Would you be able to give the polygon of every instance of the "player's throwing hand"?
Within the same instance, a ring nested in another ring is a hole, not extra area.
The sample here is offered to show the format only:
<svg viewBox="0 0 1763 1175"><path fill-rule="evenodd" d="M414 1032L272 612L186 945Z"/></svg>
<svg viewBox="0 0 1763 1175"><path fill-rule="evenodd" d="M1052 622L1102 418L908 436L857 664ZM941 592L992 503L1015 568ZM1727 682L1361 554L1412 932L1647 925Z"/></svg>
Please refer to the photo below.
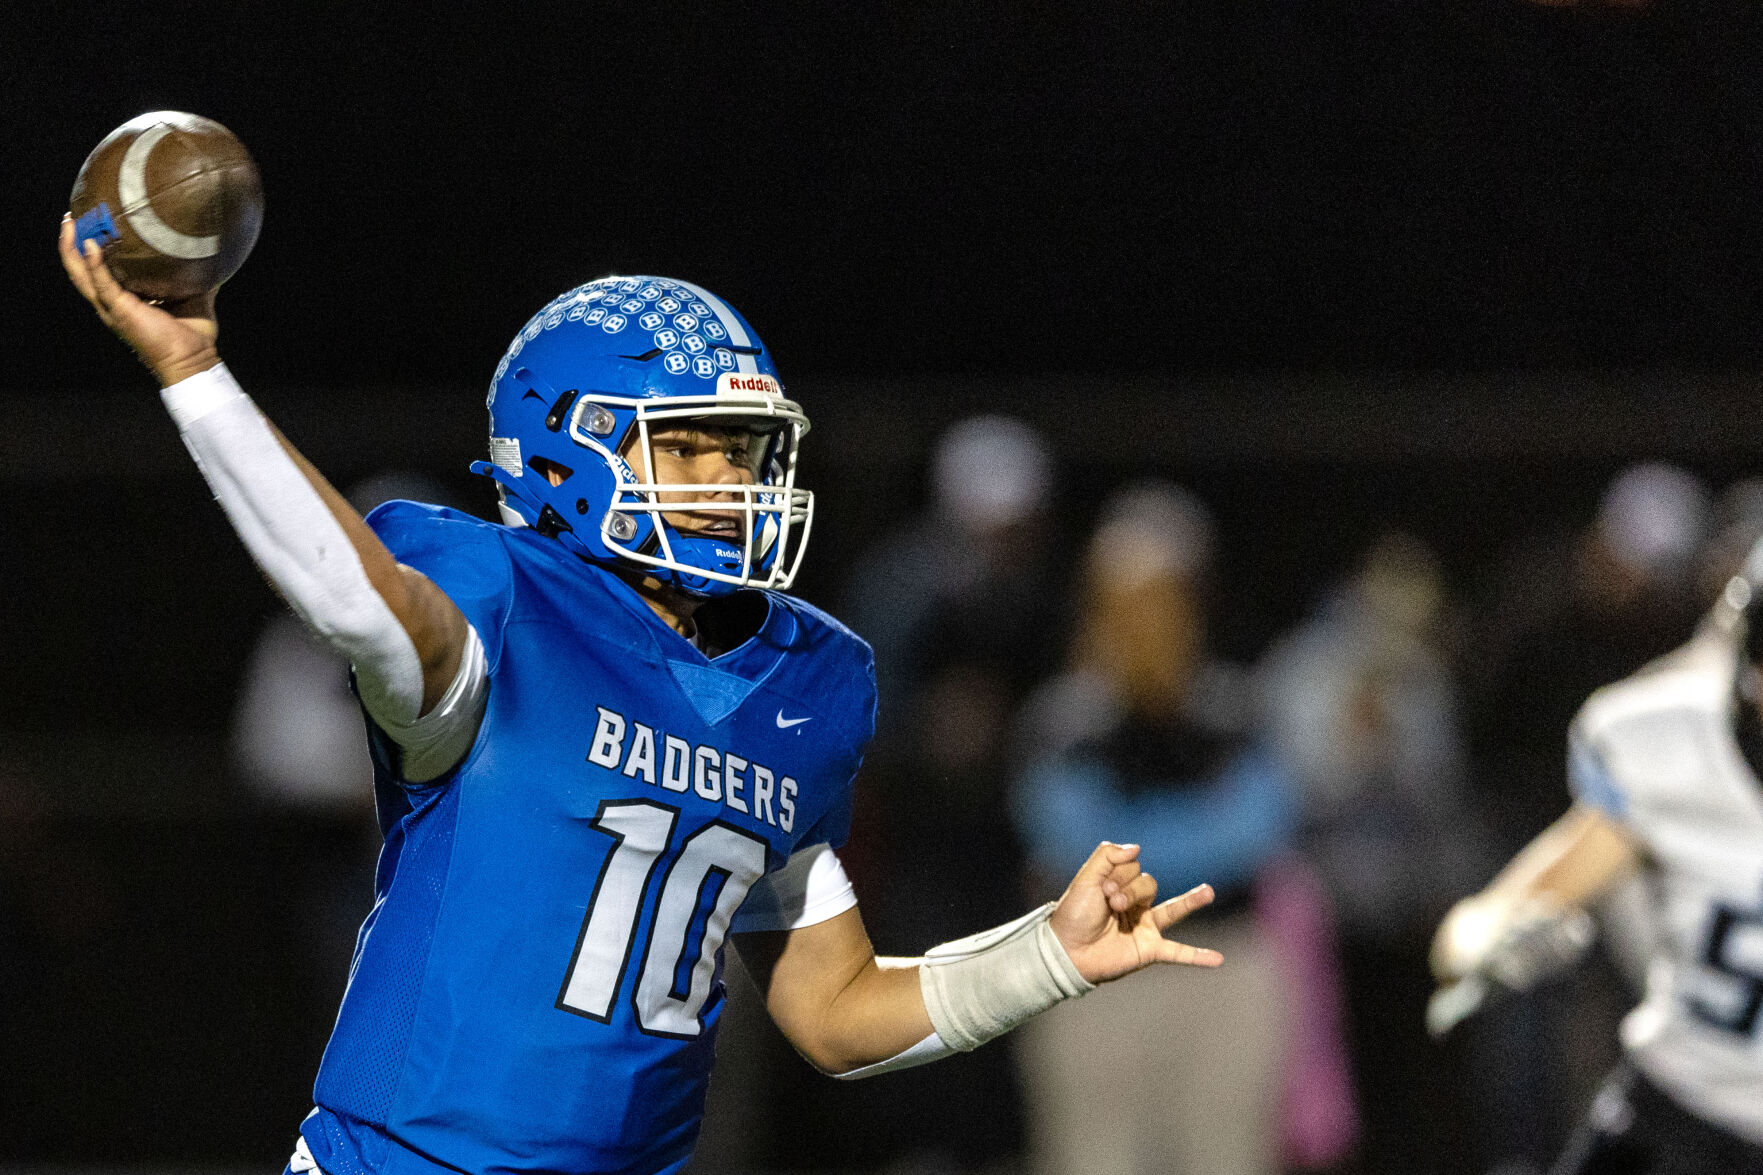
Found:
<svg viewBox="0 0 1763 1175"><path fill-rule="evenodd" d="M1156 880L1139 867L1139 845L1103 842L1082 866L1050 916L1051 927L1079 972L1090 983L1104 983L1156 963L1217 967L1224 961L1219 952L1166 939L1163 933L1214 899L1212 887L1203 884L1155 906Z"/></svg>
<svg viewBox="0 0 1763 1175"><path fill-rule="evenodd" d="M219 360L215 345L218 334L213 290L182 301L153 305L122 287L110 271L97 244L89 241L82 255L75 243L75 225L70 216L64 216L60 225L59 252L64 269L77 291L93 306L103 324L127 343L166 387L214 366Z"/></svg>

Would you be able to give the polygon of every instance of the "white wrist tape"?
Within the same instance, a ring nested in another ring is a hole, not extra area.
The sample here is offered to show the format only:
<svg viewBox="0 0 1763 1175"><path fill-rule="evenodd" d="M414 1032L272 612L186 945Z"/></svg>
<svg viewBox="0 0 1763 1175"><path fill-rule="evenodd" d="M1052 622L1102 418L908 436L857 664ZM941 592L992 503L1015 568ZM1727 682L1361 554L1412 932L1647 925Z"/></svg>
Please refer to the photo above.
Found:
<svg viewBox="0 0 1763 1175"><path fill-rule="evenodd" d="M927 952L920 970L921 994L937 1036L955 1050L968 1052L1064 999L1078 997L1095 988L1083 978L1059 942L1048 921L1056 903L1049 903L1022 917L994 929L941 945Z"/></svg>
<svg viewBox="0 0 1763 1175"><path fill-rule="evenodd" d="M374 697L374 717L389 728L415 722L421 710L423 676L416 650L405 630L370 583L353 546L321 498L275 437L264 417L222 364L164 389L162 395L186 445L226 515L256 563L304 622L353 663L363 698Z"/></svg>

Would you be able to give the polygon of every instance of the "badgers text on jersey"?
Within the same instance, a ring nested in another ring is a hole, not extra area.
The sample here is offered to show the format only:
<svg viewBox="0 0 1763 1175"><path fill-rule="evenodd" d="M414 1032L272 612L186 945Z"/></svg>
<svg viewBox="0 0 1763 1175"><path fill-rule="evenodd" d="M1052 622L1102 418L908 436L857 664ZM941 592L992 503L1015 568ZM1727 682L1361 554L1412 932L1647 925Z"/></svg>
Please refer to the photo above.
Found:
<svg viewBox="0 0 1763 1175"><path fill-rule="evenodd" d="M680 794L689 789L701 798L788 832L793 831L797 780L724 748L691 743L602 706L596 706L598 719L587 762Z"/></svg>

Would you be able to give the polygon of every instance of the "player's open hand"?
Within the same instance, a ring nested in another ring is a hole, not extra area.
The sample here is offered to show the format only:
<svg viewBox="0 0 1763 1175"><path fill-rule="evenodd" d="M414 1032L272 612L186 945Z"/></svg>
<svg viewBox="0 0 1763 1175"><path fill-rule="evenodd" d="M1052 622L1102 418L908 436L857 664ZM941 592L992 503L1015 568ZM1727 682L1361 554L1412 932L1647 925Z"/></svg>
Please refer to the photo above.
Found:
<svg viewBox="0 0 1763 1175"><path fill-rule="evenodd" d="M1139 868L1139 846L1103 842L1079 871L1052 912L1050 925L1083 977L1091 983L1106 982L1159 962L1215 968L1224 960L1217 951L1194 947L1165 938L1163 933L1197 909L1210 903L1215 894L1205 883L1155 906L1156 880Z"/></svg>
<svg viewBox="0 0 1763 1175"><path fill-rule="evenodd" d="M64 216L60 225L59 252L64 267L73 286L93 306L104 325L124 340L156 375L164 387L214 366L219 361L215 345L218 333L213 291L178 302L152 304L123 288L110 271L96 242L87 242L83 255L75 243L75 227L71 216Z"/></svg>

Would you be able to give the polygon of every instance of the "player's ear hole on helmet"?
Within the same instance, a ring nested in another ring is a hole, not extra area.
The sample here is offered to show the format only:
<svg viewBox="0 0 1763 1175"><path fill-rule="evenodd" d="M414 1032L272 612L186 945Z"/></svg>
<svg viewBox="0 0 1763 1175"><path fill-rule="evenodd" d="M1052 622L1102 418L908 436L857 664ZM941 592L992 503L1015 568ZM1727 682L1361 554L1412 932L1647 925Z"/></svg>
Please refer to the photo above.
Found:
<svg viewBox="0 0 1763 1175"><path fill-rule="evenodd" d="M530 468L554 487L562 485L575 472L572 468L542 456L535 455L526 462Z"/></svg>

